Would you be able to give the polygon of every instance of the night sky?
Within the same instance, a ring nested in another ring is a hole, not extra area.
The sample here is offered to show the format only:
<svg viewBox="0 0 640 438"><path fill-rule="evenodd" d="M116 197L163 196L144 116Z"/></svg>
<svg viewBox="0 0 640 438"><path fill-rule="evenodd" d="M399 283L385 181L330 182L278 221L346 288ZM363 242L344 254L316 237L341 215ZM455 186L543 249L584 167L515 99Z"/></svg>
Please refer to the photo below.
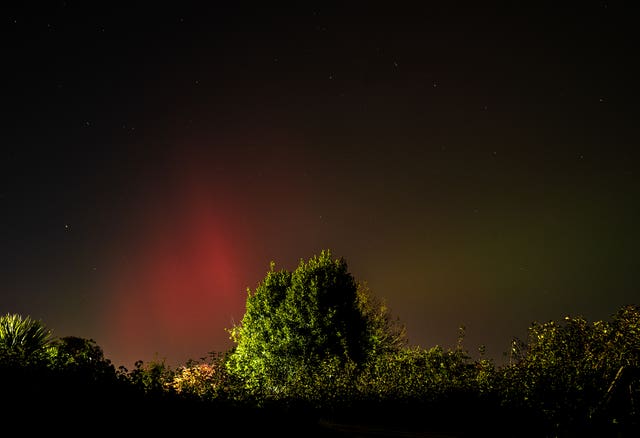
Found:
<svg viewBox="0 0 640 438"><path fill-rule="evenodd" d="M580 314L591 320L608 318L624 304L640 304L639 276L640 212L637 12L616 2L584 1L569 7L532 2L530 7L478 2L472 8L453 2L344 3L302 2L287 8L269 4L228 6L234 2L52 2L3 7L1 172L0 187L0 313L18 313L42 320L58 337L70 335L94 339L116 366L163 358L171 366L232 347L227 330L242 319L247 292L266 276L271 261L288 270L324 249L346 259L351 273L383 300L406 327L411 345L453 347L461 325L466 327L466 346L473 355L484 344L488 355L500 362L513 337L524 337L530 324Z"/></svg>

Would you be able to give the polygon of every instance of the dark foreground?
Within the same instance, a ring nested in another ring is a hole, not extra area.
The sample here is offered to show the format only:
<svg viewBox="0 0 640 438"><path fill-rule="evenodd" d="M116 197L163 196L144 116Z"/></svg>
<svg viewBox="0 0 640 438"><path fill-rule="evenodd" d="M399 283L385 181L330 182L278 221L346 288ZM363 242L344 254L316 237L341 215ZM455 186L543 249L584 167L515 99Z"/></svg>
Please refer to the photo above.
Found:
<svg viewBox="0 0 640 438"><path fill-rule="evenodd" d="M640 427L630 425L624 426L594 422L558 428L530 413L504 407L493 406L491 402L460 398L431 403L361 403L356 406L313 409L308 407L277 405L265 407L235 406L228 402L208 403L192 400L147 397L136 394L114 396L92 392L43 392L34 387L20 393L3 391L2 404L2 418L5 425L10 424L16 432L31 435L46 433L62 434L69 437L97 434L101 436L212 436L261 437L275 435L281 437L459 437L640 437Z"/></svg>
<svg viewBox="0 0 640 438"><path fill-rule="evenodd" d="M274 435L281 437L501 437L535 438L558 437L640 437L637 411L633 403L591 415L587 418L555 418L527 408L505 405L500 400L474 393L452 392L433 401L348 401L319 408L292 402L255 406L224 400L206 402L196 399L189 399L162 391L154 393L143 392L131 385L117 380L94 381L80 378L75 374L28 373L23 368L12 368L0 373L0 418L5 429L28 436L51 434L75 437L94 435L117 437L124 436L180 436L261 437ZM620 416L623 411L632 415Z"/></svg>

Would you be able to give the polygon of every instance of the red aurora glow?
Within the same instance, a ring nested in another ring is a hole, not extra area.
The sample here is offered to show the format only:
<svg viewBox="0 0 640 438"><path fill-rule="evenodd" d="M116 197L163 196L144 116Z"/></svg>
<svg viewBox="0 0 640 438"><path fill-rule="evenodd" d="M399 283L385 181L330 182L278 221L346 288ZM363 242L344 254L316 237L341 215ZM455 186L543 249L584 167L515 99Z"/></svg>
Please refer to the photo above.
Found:
<svg viewBox="0 0 640 438"><path fill-rule="evenodd" d="M225 196L214 183L190 168L180 175L168 177L160 184L155 183L137 207L143 212L134 229L132 238L124 244L125 248L117 251L119 260L114 277L115 288L111 303L106 310L108 323L109 339L104 343L106 355L110 344L126 355L128 368L136 360L162 359L169 353L181 363L192 358L191 351L202 351L202 356L211 351L220 351L229 340L224 328L229 328L243 315L246 283L238 269L242 257L237 248L246 248L241 242L243 234L234 216L233 200Z"/></svg>

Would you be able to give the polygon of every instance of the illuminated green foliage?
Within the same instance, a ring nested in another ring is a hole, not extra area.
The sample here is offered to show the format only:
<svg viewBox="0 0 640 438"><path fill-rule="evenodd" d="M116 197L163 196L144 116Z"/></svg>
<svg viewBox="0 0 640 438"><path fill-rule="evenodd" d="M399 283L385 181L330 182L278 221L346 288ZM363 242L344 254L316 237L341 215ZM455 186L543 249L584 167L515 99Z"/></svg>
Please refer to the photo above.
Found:
<svg viewBox="0 0 640 438"><path fill-rule="evenodd" d="M18 314L8 314L0 316L0 359L3 364L26 365L37 364L47 359L53 338L52 333L41 321L33 319L28 316L24 317Z"/></svg>
<svg viewBox="0 0 640 438"><path fill-rule="evenodd" d="M139 360L135 362L134 367L128 374L130 381L134 386L146 394L153 396L160 396L169 390L173 391L171 384L175 371L170 368L163 360L157 360L146 362Z"/></svg>
<svg viewBox="0 0 640 438"><path fill-rule="evenodd" d="M317 394L319 383L336 382L335 376L344 374L344 370L359 367L377 354L399 348L403 342L403 331L392 324L386 308L372 297L364 286L358 284L349 272L345 259L333 259L328 249L306 261L301 260L294 272L284 270L276 271L274 262L264 279L253 292L249 290L246 305L246 312L240 324L230 329L231 339L237 344L231 353L226 364L230 373L241 378L249 390L262 392L271 397ZM330 379L322 379L323 371L332 370Z"/></svg>
<svg viewBox="0 0 640 438"><path fill-rule="evenodd" d="M351 421L368 421L381 418L427 421L436 429L446 430L461 418L470 432L477 432L475 424L503 424L506 436L638 436L640 421L640 305L623 306L609 320L587 321L583 316L568 316L561 320L530 324L526 340L514 339L507 363L498 367L485 358L473 359L464 347L464 328L460 329L457 345L453 349L408 347L403 326L391 318L387 307L349 273L345 261L325 252L299 264L293 272L275 270L274 263L255 291L248 291L246 313L240 324L229 330L236 346L201 363L191 361L174 371L162 361L136 362L134 370L117 372L94 340L69 336L56 340L42 322L11 313L0 317L0 382L4 396L27 404L35 399L58 408L57 412L93 410L98 406L111 418L113 402L125 400L139 407L131 412L141 418L158 418L158 412L184 411L247 407L255 414L255 407L285 406L287 415L291 408L316 408ZM266 410L263 419L275 411Z"/></svg>
<svg viewBox="0 0 640 438"><path fill-rule="evenodd" d="M599 320L592 323L580 316L574 317L568 316L561 322L533 323L529 329L527 342L514 342L514 359L510 365L501 370L501 387L506 405L519 406L539 414L554 427L573 428L577 425L592 425L598 422L617 423L628 423L631 418L639 418L635 405L640 398L640 376L637 369L640 364L640 309L636 306L625 306L614 315L611 322Z"/></svg>

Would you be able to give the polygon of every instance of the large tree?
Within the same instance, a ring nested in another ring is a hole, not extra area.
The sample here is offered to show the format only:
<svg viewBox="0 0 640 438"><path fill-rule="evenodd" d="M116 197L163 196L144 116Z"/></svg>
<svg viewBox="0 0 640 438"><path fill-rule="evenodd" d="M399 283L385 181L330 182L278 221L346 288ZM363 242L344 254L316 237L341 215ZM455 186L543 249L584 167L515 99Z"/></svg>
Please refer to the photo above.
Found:
<svg viewBox="0 0 640 438"><path fill-rule="evenodd" d="M241 322L230 330L231 338L236 344L229 354L226 364L229 372L244 381L248 388L265 391L267 395L287 395L313 391L320 386L326 389L326 378L337 379L347 369L353 370L385 351L397 350L405 345L403 328L390 318L388 310L382 301L375 298L364 285L356 281L343 258L333 258L330 250L325 250L306 261L302 260L294 271L276 270L273 261L264 279L254 291L248 290L245 314Z"/></svg>

